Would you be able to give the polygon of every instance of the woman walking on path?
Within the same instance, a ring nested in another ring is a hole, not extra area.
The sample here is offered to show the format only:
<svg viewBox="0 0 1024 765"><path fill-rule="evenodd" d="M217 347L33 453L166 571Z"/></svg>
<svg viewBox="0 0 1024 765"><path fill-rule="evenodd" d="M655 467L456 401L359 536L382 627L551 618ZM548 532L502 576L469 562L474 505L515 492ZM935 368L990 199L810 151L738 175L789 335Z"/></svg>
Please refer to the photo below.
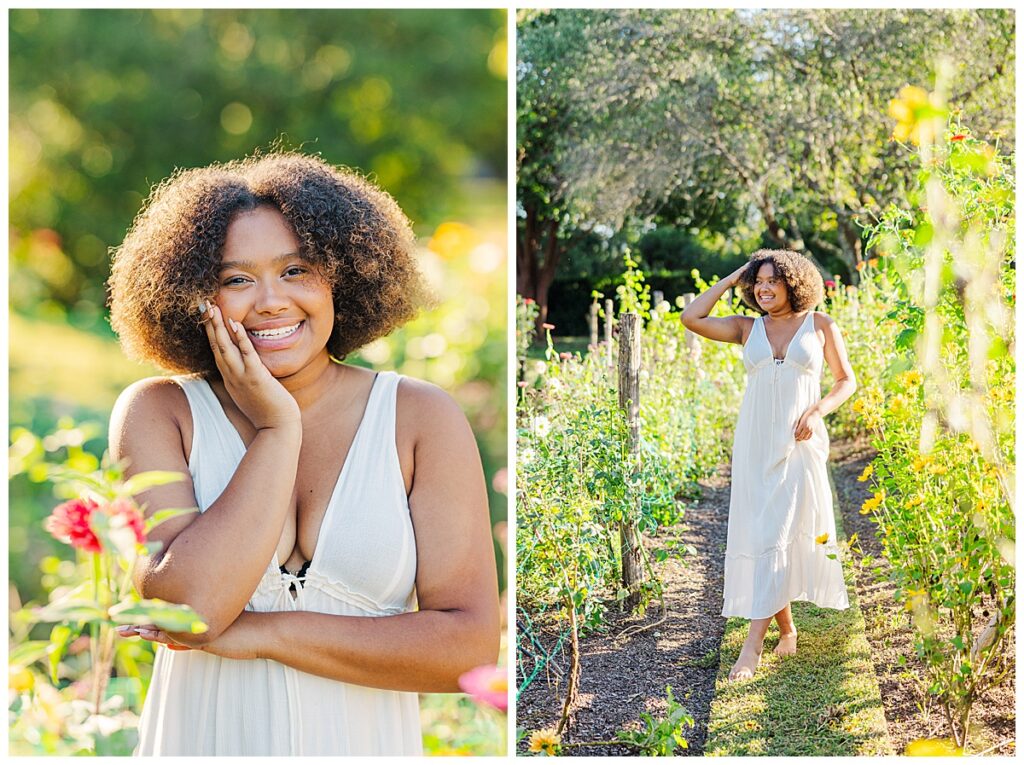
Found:
<svg viewBox="0 0 1024 765"><path fill-rule="evenodd" d="M854 394L856 384L839 327L827 314L813 310L823 299L822 277L806 257L788 250L759 250L739 269L698 296L683 312L682 323L690 330L711 340L741 344L748 380L734 436L730 506L726 555L723 615L752 619L747 639L729 675L730 681L752 677L760 660L765 636L774 617L781 635L774 652L780 656L795 655L797 635L789 602L804 599L824 608L845 609L849 605L837 548L831 491L826 468L830 442L822 419ZM710 318L711 310L728 288L738 286L744 301L762 315ZM827 361L836 383L824 398L819 386L823 361Z"/></svg>
<svg viewBox="0 0 1024 765"><path fill-rule="evenodd" d="M166 508L199 508L158 525L151 536L163 549L138 563L136 585L142 596L191 605L210 626L206 634L166 633L152 626L121 630L160 643L140 723L138 755L314 755L421 754L418 692L457 692L460 673L497 659L499 636L498 593L482 468L472 432L455 402L439 388L389 372L376 373L339 360L412 318L423 296L409 223L390 196L353 174L300 154L271 155L178 173L156 189L115 256L111 280L112 323L127 351L181 375L141 380L121 394L111 418L110 453L129 462L127 475L150 470L176 471L186 479L145 492L147 514Z"/></svg>

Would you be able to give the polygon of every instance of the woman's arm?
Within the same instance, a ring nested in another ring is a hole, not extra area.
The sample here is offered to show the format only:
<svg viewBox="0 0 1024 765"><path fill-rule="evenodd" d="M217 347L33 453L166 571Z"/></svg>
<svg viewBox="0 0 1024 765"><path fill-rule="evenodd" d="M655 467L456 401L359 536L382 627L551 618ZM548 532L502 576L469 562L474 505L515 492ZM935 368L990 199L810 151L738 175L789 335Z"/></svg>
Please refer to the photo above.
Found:
<svg viewBox="0 0 1024 765"><path fill-rule="evenodd" d="M416 589L419 611L383 617L351 617L312 612L243 613L221 637L202 649L229 658L268 658L309 673L364 686L420 692L457 692L457 678L468 669L496 661L500 638L500 619L493 550L483 473L474 437L462 412L447 395L427 384L403 381L400 387L399 426L413 428L415 439L413 486L409 498L417 549ZM150 633L142 637L169 643L162 633Z"/></svg>
<svg viewBox="0 0 1024 765"><path fill-rule="evenodd" d="M814 315L815 330L822 322L825 335L824 355L834 379L834 383L830 391L801 415L794 432L797 441L809 439L815 426L815 418L820 419L839 408L856 390L857 386L855 376L849 361L841 331L835 321L825 314L819 312Z"/></svg>
<svg viewBox="0 0 1024 765"><path fill-rule="evenodd" d="M743 331L746 324L752 322L749 317L739 316L719 317L711 318L709 314L725 292L738 283L741 274L747 267L746 263L728 276L720 280L703 292L686 307L681 316L681 322L690 331L709 339L739 344L743 344Z"/></svg>
<svg viewBox="0 0 1024 765"><path fill-rule="evenodd" d="M242 611L271 560L291 503L302 435L297 405L280 383L269 378L293 404L297 419L290 420L288 402L280 397L259 412L249 407L261 427L223 493L205 512L172 518L154 528L148 539L163 543L160 553L137 561L135 582L141 596L190 605L208 623L209 630L201 635L175 634L175 638L194 646L214 640ZM154 488L140 496L149 515L165 507L195 507L195 492L189 477L179 418L188 407L182 390L172 381L160 377L134 384L120 396L111 417L110 448L114 460L129 459L126 476L151 469L181 472L187 480ZM255 364L262 365L247 338L237 335L233 342L215 310L215 326L209 330L221 347L215 352L228 380L251 386L250 396L269 398L260 389L269 385ZM244 543L245 556L231 553Z"/></svg>

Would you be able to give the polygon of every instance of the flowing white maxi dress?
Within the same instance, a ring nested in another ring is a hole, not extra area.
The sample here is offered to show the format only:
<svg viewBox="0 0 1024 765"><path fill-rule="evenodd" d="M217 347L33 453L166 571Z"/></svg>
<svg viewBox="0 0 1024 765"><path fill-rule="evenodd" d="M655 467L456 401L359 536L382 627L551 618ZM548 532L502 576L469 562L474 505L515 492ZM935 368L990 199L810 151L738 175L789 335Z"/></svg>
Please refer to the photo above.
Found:
<svg viewBox="0 0 1024 765"><path fill-rule="evenodd" d="M724 602L722 615L755 619L771 617L793 600L807 600L823 608L846 609L849 604L838 552L832 495L826 467L830 440L822 422L808 440L797 442L793 432L802 413L821 398L820 381L824 358L822 345L814 329L813 310L809 312L790 343L784 360L775 359L761 317L756 317L742 353L748 379L735 432L732 460L731 492L725 565ZM824 544L815 540L827 533Z"/></svg>
<svg viewBox="0 0 1024 765"><path fill-rule="evenodd" d="M197 651L174 651L160 645L140 722L137 755L416 755L422 754L418 694L357 686L309 674L270 660L232 660ZM308 572L302 579L281 572L276 552L245 609L255 611L311 611L359 617L381 617L415 609L416 546L395 440L395 406L399 375L389 371L377 375L363 416L328 505ZM188 466L201 512L222 494L247 449L206 380L193 376L175 378L187 395L195 429ZM235 550L225 550L226 555L244 554L244 539Z"/></svg>

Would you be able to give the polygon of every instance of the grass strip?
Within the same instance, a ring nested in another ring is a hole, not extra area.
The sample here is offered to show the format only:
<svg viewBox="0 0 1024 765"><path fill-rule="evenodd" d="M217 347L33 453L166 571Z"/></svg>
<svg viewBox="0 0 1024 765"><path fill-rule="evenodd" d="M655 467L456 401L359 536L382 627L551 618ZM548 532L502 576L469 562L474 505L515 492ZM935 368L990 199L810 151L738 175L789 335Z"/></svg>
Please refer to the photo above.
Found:
<svg viewBox="0 0 1024 765"><path fill-rule="evenodd" d="M778 631L773 622L767 636L759 668L752 679L733 683L728 680L728 673L737 659L746 636L749 620L730 617L725 628L705 750L705 756L830 756L895 755L888 733L883 707L866 637L864 619L858 605L850 558L844 547L843 568L851 607L843 611L819 608L807 602L793 602L792 611L799 635L797 656L782 659L772 652L778 641ZM838 538L846 542L833 483L832 487Z"/></svg>

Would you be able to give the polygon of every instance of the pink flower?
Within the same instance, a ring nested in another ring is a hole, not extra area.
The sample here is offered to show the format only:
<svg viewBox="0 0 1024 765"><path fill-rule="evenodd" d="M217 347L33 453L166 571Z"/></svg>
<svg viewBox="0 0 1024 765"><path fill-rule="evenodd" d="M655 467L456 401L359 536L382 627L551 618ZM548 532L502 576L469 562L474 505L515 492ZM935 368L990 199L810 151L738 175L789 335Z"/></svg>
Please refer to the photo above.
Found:
<svg viewBox="0 0 1024 765"><path fill-rule="evenodd" d="M496 471L492 478L492 486L495 491L502 494L507 495L508 491L508 469L503 467Z"/></svg>
<svg viewBox="0 0 1024 765"><path fill-rule="evenodd" d="M144 518L138 508L131 502L125 499L118 499L109 505L103 508L114 522L116 519L123 518L123 524L134 532L136 540L140 545L145 542Z"/></svg>
<svg viewBox="0 0 1024 765"><path fill-rule="evenodd" d="M567 352L561 352L558 357L562 360L568 360L572 358L571 354Z"/></svg>
<svg viewBox="0 0 1024 765"><path fill-rule="evenodd" d="M133 503L125 499L118 499L107 505L101 506L89 499L75 499L57 506L44 523L44 528L57 539L89 553L99 553L103 551L102 543L91 528L92 514L98 511L106 514L113 525L126 527L132 530L138 544L145 542L144 520L141 512Z"/></svg>
<svg viewBox="0 0 1024 765"><path fill-rule="evenodd" d="M88 552L97 553L102 551L101 543L92 530L89 523L92 513L99 507L96 503L87 499L75 499L57 506L44 523L44 528L58 540L69 544L78 549Z"/></svg>
<svg viewBox="0 0 1024 765"><path fill-rule="evenodd" d="M521 388L526 388L528 384L526 381L517 381L517 386Z"/></svg>
<svg viewBox="0 0 1024 765"><path fill-rule="evenodd" d="M523 302L524 302L525 305L531 305L535 303L534 299L530 298L525 298Z"/></svg>
<svg viewBox="0 0 1024 765"><path fill-rule="evenodd" d="M461 675L458 680L460 688L472 697L476 702L488 705L503 712L507 712L508 704L508 678L506 669L493 665L481 665Z"/></svg>
<svg viewBox="0 0 1024 765"><path fill-rule="evenodd" d="M542 324L542 328L547 330L551 330L555 329L555 325L546 322Z"/></svg>
<svg viewBox="0 0 1024 765"><path fill-rule="evenodd" d="M824 283L826 288L835 288L836 284L833 280L826 280Z"/></svg>
<svg viewBox="0 0 1024 765"><path fill-rule="evenodd" d="M951 136L950 141L962 141L966 138L966 134L956 134L956 135Z"/></svg>

